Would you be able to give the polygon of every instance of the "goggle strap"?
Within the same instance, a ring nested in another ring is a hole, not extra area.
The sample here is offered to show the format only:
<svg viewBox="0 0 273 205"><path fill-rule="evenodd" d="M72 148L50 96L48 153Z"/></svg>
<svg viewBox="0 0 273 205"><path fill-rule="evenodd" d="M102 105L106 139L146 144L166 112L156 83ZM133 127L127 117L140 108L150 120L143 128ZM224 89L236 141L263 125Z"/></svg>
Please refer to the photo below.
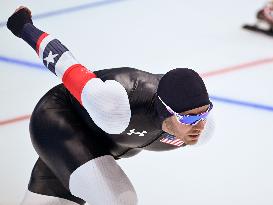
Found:
<svg viewBox="0 0 273 205"><path fill-rule="evenodd" d="M176 114L176 112L175 112L166 104L164 102L160 97L159 95L158 97L159 99L166 108L167 110L172 112L172 114Z"/></svg>

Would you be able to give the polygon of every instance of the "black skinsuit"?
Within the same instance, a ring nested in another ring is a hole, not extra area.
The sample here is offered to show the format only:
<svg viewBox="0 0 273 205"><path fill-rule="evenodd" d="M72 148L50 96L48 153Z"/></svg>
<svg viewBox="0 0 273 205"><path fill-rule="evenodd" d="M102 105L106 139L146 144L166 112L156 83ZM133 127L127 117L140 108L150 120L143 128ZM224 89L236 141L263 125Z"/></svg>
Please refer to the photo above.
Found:
<svg viewBox="0 0 273 205"><path fill-rule="evenodd" d="M37 53L42 60L45 66L53 73L61 78L66 87L62 84L53 88L42 97L36 106L32 114L30 122L30 134L33 145L39 157L33 169L28 189L33 192L38 194L58 197L73 201L79 204L84 204L84 201L72 195L69 190L69 182L71 174L78 168L87 162L96 158L106 155L110 155L117 159L134 156L142 150L163 151L175 149L185 144L176 144L178 139L162 130L162 120L157 112L156 106L163 106L159 100L157 94L157 90L159 82L163 75L150 73L127 67L104 70L97 71L93 73L78 63L70 52L61 42L35 27L32 23L30 11L21 9L13 14L8 21L8 28L17 36L25 40ZM88 81L97 77L103 81L110 80L114 80L118 82L126 89L129 100L131 112L131 116L129 125L123 133L115 135L108 134L101 129L94 123L85 109L79 102L80 100L78 94L82 94L82 90ZM169 144L170 141L175 143Z"/></svg>
<svg viewBox="0 0 273 205"><path fill-rule="evenodd" d="M161 122L155 107L157 86L162 75L149 73L132 68L120 68L108 69L94 72L97 76L103 80L115 80L122 84L126 90L129 98L131 113L131 118L130 123L126 130L121 134L115 135L109 135L96 126L87 112L62 84L51 89L38 103L32 115L30 123L30 130L32 142L36 150L40 157L34 167L29 185L29 190L36 193L64 198L81 204L85 203L81 200L71 195L68 188L70 175L76 169L88 161L104 155L111 155L116 159L133 156L143 149L147 150L158 151L172 150L179 147L168 144L159 141L168 134L161 130Z"/></svg>

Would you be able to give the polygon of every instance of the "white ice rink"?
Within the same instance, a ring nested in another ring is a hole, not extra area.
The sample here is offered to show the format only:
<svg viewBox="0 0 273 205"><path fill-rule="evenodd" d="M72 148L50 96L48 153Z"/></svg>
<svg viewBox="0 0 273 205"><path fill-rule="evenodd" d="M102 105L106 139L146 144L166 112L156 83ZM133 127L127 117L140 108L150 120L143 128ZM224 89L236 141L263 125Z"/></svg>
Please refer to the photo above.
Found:
<svg viewBox="0 0 273 205"><path fill-rule="evenodd" d="M132 181L138 194L140 205L273 205L273 38L249 32L241 29L242 24L254 22L256 11L266 2L258 0L233 0L229 1L217 0L196 1L174 0L60 0L33 1L0 0L0 151L0 205L18 205L22 198L26 189L32 168L37 156L31 144L28 131L29 120L15 120L20 116L30 115L39 98L53 86L59 83L58 79L43 67L33 49L20 39L13 36L5 26L5 22L18 5L25 5L32 9L35 24L38 28L54 35L64 43L81 63L92 70L124 66L129 66L155 73L164 73L175 67L188 67L194 69L203 75L214 105L214 116L216 127L213 137L207 145L195 146L168 152L144 152L132 158L120 160L119 163ZM7 121L14 119L13 123Z"/></svg>

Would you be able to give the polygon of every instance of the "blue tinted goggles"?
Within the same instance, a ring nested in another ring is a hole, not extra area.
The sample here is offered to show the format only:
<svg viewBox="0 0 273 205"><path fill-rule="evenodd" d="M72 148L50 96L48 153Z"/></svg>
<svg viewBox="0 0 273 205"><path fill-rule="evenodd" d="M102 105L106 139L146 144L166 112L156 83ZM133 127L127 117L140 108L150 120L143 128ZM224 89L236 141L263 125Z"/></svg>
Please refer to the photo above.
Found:
<svg viewBox="0 0 273 205"><path fill-rule="evenodd" d="M185 115L177 113L170 108L167 104L165 104L163 100L158 96L158 97L163 104L165 106L169 113L170 113L176 116L177 121L183 124L190 125L195 125L202 120L206 120L207 117L209 113L213 107L213 106L214 105L210 104L208 109L204 112L196 115Z"/></svg>

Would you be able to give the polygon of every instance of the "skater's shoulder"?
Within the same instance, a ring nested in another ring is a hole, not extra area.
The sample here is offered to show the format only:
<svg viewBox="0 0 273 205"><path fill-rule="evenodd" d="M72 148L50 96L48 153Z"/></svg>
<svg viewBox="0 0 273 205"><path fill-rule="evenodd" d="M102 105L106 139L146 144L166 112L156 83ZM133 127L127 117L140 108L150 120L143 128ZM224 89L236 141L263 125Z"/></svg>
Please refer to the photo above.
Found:
<svg viewBox="0 0 273 205"><path fill-rule="evenodd" d="M93 72L98 76L96 77L98 77L104 80L104 79L108 80L109 79L114 79L114 80L118 78L118 79L122 78L134 80L138 79L141 80L157 78L159 78L162 76L158 74L154 74L150 72L143 70L131 67L116 67L118 68L114 68L99 70Z"/></svg>

